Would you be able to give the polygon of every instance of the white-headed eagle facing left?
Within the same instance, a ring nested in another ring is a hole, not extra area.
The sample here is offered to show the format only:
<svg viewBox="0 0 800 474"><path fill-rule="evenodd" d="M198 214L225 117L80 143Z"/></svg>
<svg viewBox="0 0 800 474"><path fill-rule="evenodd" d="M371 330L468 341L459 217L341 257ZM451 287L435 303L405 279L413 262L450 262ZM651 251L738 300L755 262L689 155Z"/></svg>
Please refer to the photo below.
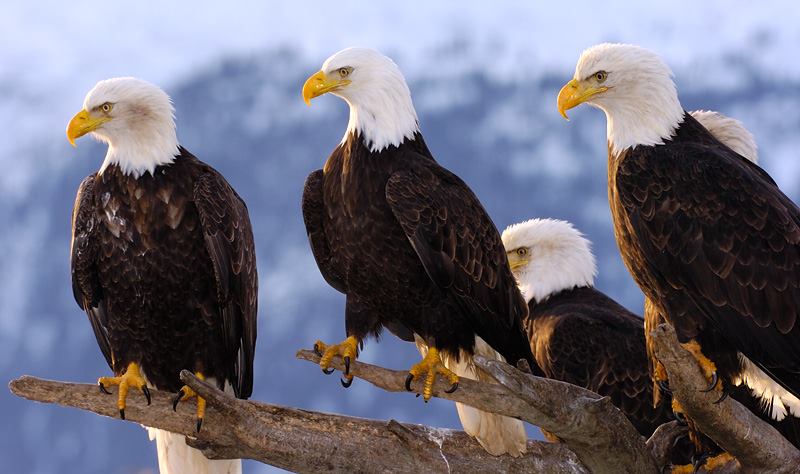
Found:
<svg viewBox="0 0 800 474"><path fill-rule="evenodd" d="M117 78L100 81L86 96L83 109L71 120L66 130L70 144L87 133L108 144L107 156L99 171L86 177L79 187L73 213L71 260L73 290L76 301L86 312L101 350L115 377L100 377L99 387L119 386L118 409L124 419L127 389L142 389L149 400L149 387L178 393L174 404L196 395L179 381L180 370L189 370L222 388L230 387L239 399L251 396L253 384L253 361L256 337L257 277L253 237L246 205L221 174L178 145L171 101L166 93L150 83L132 78ZM211 461L184 443L184 436L156 431L161 472L241 472L240 460ZM197 431L203 419L205 400L197 399Z"/></svg>
<svg viewBox="0 0 800 474"><path fill-rule="evenodd" d="M558 108L561 113L584 102L603 110L607 118L609 197L617 242L625 264L653 307L647 313L662 315L675 329L681 342L695 355L713 387L742 401L774 426L796 446L800 446L800 252L800 209L781 191L769 175L750 159L755 159L755 150L727 137L716 137L681 106L670 69L656 54L636 45L602 44L587 49L580 57L573 77L558 94Z"/></svg>
<svg viewBox="0 0 800 474"><path fill-rule="evenodd" d="M345 387L352 383L348 362L355 359L359 345L370 335L378 335L384 327L406 341L419 339L425 354L422 362L411 368L406 387L416 380L424 381L423 396L426 401L431 397L436 374L446 377L456 389L460 370L454 364L470 366L473 353L485 347L487 354L514 364L521 358L536 367L521 325L528 309L517 288L498 231L476 196L462 180L435 162L421 135L409 88L395 62L372 49L349 48L332 55L305 83L302 94L306 101L326 93L336 94L350 105L350 120L344 137L322 168L308 175L303 196L303 213L312 251L323 276L331 286L346 294L345 323L347 340L331 347L318 341L322 369L327 371L333 355L341 355L345 362ZM461 423L489 452L519 454L525 451L526 439L521 422L469 409Z"/></svg>

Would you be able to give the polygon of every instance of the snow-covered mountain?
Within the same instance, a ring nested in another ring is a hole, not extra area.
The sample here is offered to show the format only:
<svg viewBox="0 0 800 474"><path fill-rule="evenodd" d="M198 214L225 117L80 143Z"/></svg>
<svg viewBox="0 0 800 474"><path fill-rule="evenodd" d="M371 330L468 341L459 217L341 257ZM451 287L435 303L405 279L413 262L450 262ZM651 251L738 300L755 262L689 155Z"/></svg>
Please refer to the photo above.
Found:
<svg viewBox="0 0 800 474"><path fill-rule="evenodd" d="M500 227L538 215L572 220L593 242L600 270L598 286L638 313L642 297L621 264L613 239L606 196L605 120L601 113L584 107L571 113L572 123L563 121L554 108L558 88L569 78L581 48L604 39L642 43L663 53L674 68L685 109L710 108L740 118L758 139L762 164L796 202L800 199L800 137L800 67L781 57L800 41L795 24L800 15L771 5L737 11L714 2L682 5L695 13L679 20L670 14L681 6L633 7L624 13L576 17L566 33L557 7L453 8L419 5L419 10L345 2L340 10L320 9L308 25L300 11L254 5L201 13L172 6L154 17L154 5L138 6L120 28L120 37L100 49L91 35L112 35L123 7L103 5L89 19L51 3L34 22L32 12L14 3L0 18L0 44L10 45L22 35L37 39L21 49L0 47L0 60L16 68L0 70L0 111L19 128L8 127L0 145L0 218L7 223L0 236L0 375L5 381L22 374L89 382L108 372L84 315L72 300L68 262L70 211L78 182L101 163L105 148L84 138L73 152L63 139L63 128L95 80L114 75L134 74L162 83L175 100L181 143L226 176L248 203L255 228L261 291L254 399L352 415L457 427L458 423L452 404L436 400L426 405L410 395L385 393L357 380L348 391L308 363L296 361L293 353L319 339L334 342L344 337L343 298L323 282L308 248L299 207L305 175L320 167L343 133L347 118L346 104L332 97L317 99L309 110L300 99L300 86L329 53L349 44L381 46L407 73L426 139L437 159L468 182ZM127 473L155 469L155 449L141 428L83 413L18 400L6 392L0 395L0 454L5 472ZM361 359L394 368L406 368L419 359L414 347L387 335L381 342L369 341ZM697 19L718 12L714 25ZM150 35L163 27L163 37ZM249 462L249 472L262 468Z"/></svg>

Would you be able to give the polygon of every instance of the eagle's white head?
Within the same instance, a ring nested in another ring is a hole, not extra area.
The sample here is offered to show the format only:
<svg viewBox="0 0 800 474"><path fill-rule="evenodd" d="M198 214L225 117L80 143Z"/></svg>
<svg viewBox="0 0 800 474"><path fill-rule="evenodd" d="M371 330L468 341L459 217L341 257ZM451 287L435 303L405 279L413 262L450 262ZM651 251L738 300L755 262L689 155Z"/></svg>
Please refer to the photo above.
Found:
<svg viewBox="0 0 800 474"><path fill-rule="evenodd" d="M138 177L147 172L153 173L157 166L172 162L178 153L178 144L173 107L169 96L158 87L145 81L130 77L101 80L85 97L83 109L72 118L67 127L67 138L74 147L74 140L88 133L94 138L108 144L107 155L100 169L101 174L109 165L117 164L124 173Z"/></svg>
<svg viewBox="0 0 800 474"><path fill-rule="evenodd" d="M502 239L512 271L517 279L520 290L527 301L533 300L541 302L551 295L561 291L577 287L592 286L597 270L590 242L567 221L550 219L532 219L507 227L502 234Z"/></svg>
<svg viewBox="0 0 800 474"><path fill-rule="evenodd" d="M329 92L345 100L350 108L350 117L343 143L350 133L360 132L365 143L373 153L392 145L397 146L407 139L412 138L419 129L417 115L412 102L410 91L398 66L389 58L374 50L365 48L347 48L329 57L323 64L321 70L314 74L305 82L302 94L306 103L310 105L311 99Z"/></svg>
<svg viewBox="0 0 800 474"><path fill-rule="evenodd" d="M558 110L567 119L566 111L582 103L586 103L604 111L607 118L607 135L610 148L614 155L638 145L657 145L672 137L676 129L683 120L684 112L680 104L670 68L653 52L635 45L603 43L590 48L583 52L578 61L573 79L562 88L558 96Z"/></svg>

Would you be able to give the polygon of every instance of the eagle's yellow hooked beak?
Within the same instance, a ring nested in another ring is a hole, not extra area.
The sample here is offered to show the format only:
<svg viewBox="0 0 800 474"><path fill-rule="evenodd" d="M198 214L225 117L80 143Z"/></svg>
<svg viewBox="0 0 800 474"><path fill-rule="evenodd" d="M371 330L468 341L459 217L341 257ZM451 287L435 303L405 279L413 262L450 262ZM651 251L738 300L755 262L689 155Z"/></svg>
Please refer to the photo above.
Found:
<svg viewBox="0 0 800 474"><path fill-rule="evenodd" d="M592 86L584 81L580 81L573 79L563 86L558 95L557 104L559 113L567 120L569 120L566 111L579 105L595 95L607 91L608 87L602 86L598 87Z"/></svg>
<svg viewBox="0 0 800 474"><path fill-rule="evenodd" d="M305 103L310 106L310 100L331 91L339 89L351 83L351 81L346 79L336 78L330 78L322 71L318 71L318 72L309 77L303 86L302 93Z"/></svg>
<svg viewBox="0 0 800 474"><path fill-rule="evenodd" d="M66 132L69 143L74 147L76 146L75 139L80 137L99 128L102 124L110 120L110 118L105 116L97 117L93 117L87 110L83 109L74 116L68 124Z"/></svg>

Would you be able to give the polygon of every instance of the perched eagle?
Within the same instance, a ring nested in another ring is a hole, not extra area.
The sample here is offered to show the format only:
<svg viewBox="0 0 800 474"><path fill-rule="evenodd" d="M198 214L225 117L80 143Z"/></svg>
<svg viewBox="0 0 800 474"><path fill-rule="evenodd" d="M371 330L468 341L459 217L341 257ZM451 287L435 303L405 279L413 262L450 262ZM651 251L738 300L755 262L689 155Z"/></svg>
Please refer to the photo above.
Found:
<svg viewBox="0 0 800 474"><path fill-rule="evenodd" d="M424 379L423 399L430 399L436 373L446 377L456 389L458 376L446 368L442 360L469 361L477 346L487 345L512 365L524 358L533 368L535 364L521 324L528 311L510 270L498 230L475 195L464 182L434 160L420 132L417 117L405 79L393 61L372 49L348 48L333 55L307 81L302 89L305 101L329 92L342 98L350 105L350 120L343 138L322 168L308 175L303 196L303 213L312 251L322 274L331 286L346 294L345 325L347 339L341 344L327 346L319 341L316 346L322 354L321 367L327 372L331 358L337 354L345 358L345 387L353 380L348 368L364 339L386 328L405 341L413 341L416 335L428 348L422 361L410 369L407 386L415 379ZM524 441L508 448L514 455L524 451Z"/></svg>
<svg viewBox="0 0 800 474"><path fill-rule="evenodd" d="M124 420L127 389L142 389L149 400L149 387L178 393L174 403L197 395L180 381L179 372L185 368L223 388L230 387L238 398L250 397L253 384L253 360L256 336L257 276L252 230L246 205L221 174L178 145L171 101L160 88L135 78L117 78L101 81L87 94L82 108L68 124L67 135L70 142L88 133L109 146L101 169L82 180L74 205L71 253L73 292L79 306L86 311L101 350L115 377L101 377L97 383L104 392L109 385L119 385L118 409ZM184 436L156 431L161 472L240 472L240 460L211 461L185 444ZM197 431L201 427L206 401L197 399Z"/></svg>
<svg viewBox="0 0 800 474"><path fill-rule="evenodd" d="M564 86L558 96L558 110L566 117L565 111L585 102L603 110L607 115L609 196L616 239L625 264L653 307L651 313L662 315L676 330L679 340L695 355L713 387L725 394L742 385L756 403L745 403L784 434L793 444L800 447L800 324L796 321L800 310L800 210L778 187L766 172L716 138L681 107L670 69L652 52L632 45L602 44L586 50L579 59L573 79Z"/></svg>
<svg viewBox="0 0 800 474"><path fill-rule="evenodd" d="M567 221L548 219L532 219L508 227L502 234L510 265L529 307L529 316L525 323L533 355L545 376L580 386L609 397L643 436L649 437L658 426L672 420L672 412L668 403L652 404L652 385L649 378L643 320L592 286L597 267L589 241Z"/></svg>

